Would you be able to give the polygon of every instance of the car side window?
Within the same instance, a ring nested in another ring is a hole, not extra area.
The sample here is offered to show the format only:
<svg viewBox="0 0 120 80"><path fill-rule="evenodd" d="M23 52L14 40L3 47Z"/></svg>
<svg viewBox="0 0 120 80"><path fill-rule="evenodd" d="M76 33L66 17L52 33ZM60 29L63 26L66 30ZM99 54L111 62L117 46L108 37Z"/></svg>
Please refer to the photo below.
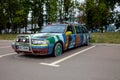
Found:
<svg viewBox="0 0 120 80"><path fill-rule="evenodd" d="M81 26L80 26L79 30L80 28L80 33L83 33L83 30Z"/></svg>
<svg viewBox="0 0 120 80"><path fill-rule="evenodd" d="M74 30L72 26L70 24L67 28L67 31L71 31L73 35L74 31Z"/></svg>
<svg viewBox="0 0 120 80"><path fill-rule="evenodd" d="M86 27L84 27L85 33L88 33L88 31Z"/></svg>
<svg viewBox="0 0 120 80"><path fill-rule="evenodd" d="M85 33L85 30L83 26L82 29L83 33Z"/></svg>
<svg viewBox="0 0 120 80"><path fill-rule="evenodd" d="M75 26L76 32L78 35L80 32L79 26Z"/></svg>
<svg viewBox="0 0 120 80"><path fill-rule="evenodd" d="M86 27L84 26L80 27L82 28L83 33L88 33L88 31Z"/></svg>
<svg viewBox="0 0 120 80"><path fill-rule="evenodd" d="M81 26L75 26L76 32L78 34L83 33Z"/></svg>
<svg viewBox="0 0 120 80"><path fill-rule="evenodd" d="M76 27L75 25L76 32L77 34L84 33L88 33L88 31L86 27L82 25L77 25Z"/></svg>

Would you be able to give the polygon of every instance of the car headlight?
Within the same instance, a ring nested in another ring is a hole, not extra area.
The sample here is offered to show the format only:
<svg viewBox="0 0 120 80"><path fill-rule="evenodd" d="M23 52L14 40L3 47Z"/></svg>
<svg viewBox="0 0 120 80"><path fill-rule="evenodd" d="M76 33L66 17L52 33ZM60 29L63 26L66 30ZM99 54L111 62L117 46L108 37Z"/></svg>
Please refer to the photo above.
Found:
<svg viewBox="0 0 120 80"><path fill-rule="evenodd" d="M32 40L32 44L41 45L48 44L48 41L46 40L43 41L39 40Z"/></svg>
<svg viewBox="0 0 120 80"><path fill-rule="evenodd" d="M13 41L15 42L19 42L19 40L21 39L17 38Z"/></svg>

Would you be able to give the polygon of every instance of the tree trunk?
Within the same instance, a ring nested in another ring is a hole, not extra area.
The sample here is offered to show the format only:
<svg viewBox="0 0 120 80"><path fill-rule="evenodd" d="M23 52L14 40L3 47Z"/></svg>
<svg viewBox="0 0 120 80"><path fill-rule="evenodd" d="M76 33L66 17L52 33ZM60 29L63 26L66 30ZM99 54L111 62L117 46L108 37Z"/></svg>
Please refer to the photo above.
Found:
<svg viewBox="0 0 120 80"><path fill-rule="evenodd" d="M25 25L24 23L25 29L25 33L27 33L27 18L25 18Z"/></svg>
<svg viewBox="0 0 120 80"><path fill-rule="evenodd" d="M31 26L31 30L33 30L34 18L33 14L32 16L32 20L30 21L32 21ZM31 31L31 33L32 33L32 32Z"/></svg>

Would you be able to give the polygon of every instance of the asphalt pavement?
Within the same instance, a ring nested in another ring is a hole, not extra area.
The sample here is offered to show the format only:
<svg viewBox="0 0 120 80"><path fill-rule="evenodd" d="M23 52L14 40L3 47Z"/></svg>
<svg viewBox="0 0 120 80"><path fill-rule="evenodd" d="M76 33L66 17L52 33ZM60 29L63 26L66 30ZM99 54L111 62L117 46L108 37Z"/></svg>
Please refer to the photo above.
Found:
<svg viewBox="0 0 120 80"><path fill-rule="evenodd" d="M28 56L21 54L19 54L15 53L11 46L12 41L8 41L0 40L0 80L120 80L120 44L92 44L89 46L84 46L70 50L64 52L61 56L57 57L45 56L34 56L30 55Z"/></svg>

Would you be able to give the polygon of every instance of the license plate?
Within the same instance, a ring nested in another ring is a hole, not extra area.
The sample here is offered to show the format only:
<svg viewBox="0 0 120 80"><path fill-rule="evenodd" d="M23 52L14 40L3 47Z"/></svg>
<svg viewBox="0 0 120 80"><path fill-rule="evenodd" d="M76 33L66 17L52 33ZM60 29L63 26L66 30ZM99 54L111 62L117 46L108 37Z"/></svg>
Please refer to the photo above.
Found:
<svg viewBox="0 0 120 80"><path fill-rule="evenodd" d="M18 46L18 50L23 51L29 51L29 49L30 51L29 46Z"/></svg>

